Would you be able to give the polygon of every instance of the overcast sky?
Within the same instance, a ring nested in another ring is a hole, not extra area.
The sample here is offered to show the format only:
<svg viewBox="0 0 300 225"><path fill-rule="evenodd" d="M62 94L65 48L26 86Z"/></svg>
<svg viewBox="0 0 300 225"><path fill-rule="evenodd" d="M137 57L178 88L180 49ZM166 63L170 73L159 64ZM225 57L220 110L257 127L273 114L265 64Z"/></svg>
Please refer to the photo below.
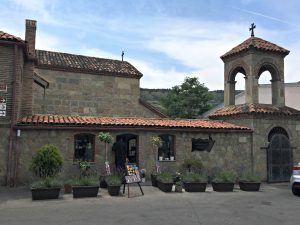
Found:
<svg viewBox="0 0 300 225"><path fill-rule="evenodd" d="M298 65L300 57L300 1L293 0L175 0L71 0L0 0L0 30L25 38L25 19L32 19L37 20L37 49L56 51L106 58L121 59L121 52L125 50L125 60L131 63L144 75L141 81L141 88L170 88L181 83L186 76L198 77L210 90L223 89L223 63L220 56L251 36L249 30L251 22L256 24L255 36L265 39L292 51L286 58L285 69L285 82L295 82L300 81ZM267 73L260 78L260 83L268 83L271 78ZM238 78L237 89L243 89L244 85L241 74Z"/></svg>

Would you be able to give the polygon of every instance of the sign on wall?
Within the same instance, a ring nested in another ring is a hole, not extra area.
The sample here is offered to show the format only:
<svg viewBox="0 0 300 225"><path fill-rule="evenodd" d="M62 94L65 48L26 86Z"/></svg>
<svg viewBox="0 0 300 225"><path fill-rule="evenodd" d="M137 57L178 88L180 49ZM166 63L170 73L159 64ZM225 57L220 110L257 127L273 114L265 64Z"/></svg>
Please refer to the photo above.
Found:
<svg viewBox="0 0 300 225"><path fill-rule="evenodd" d="M196 139L192 138L192 152L195 151L206 151L210 152L215 142L215 140L213 140L209 135L209 139L202 139L200 138Z"/></svg>
<svg viewBox="0 0 300 225"><path fill-rule="evenodd" d="M7 90L7 85L5 83L1 82L0 83L0 92L5 92L6 94Z"/></svg>
<svg viewBox="0 0 300 225"><path fill-rule="evenodd" d="M6 98L4 97L0 97L0 117L5 117L6 115Z"/></svg>

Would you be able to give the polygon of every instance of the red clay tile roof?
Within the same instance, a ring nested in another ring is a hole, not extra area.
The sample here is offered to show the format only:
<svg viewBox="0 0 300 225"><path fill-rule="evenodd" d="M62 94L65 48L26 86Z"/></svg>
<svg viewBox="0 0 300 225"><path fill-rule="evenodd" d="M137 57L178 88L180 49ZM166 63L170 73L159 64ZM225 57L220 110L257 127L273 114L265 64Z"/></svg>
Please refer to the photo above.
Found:
<svg viewBox="0 0 300 225"><path fill-rule="evenodd" d="M78 55L71 54L58 52L54 52L41 50L36 50L37 66L39 68L55 69L62 70L78 72L98 74L124 75L128 77L137 78L142 78L142 73L140 72L133 66L129 63L125 61L116 60L100 58Z"/></svg>
<svg viewBox="0 0 300 225"><path fill-rule="evenodd" d="M239 105L234 105L228 106L218 110L209 116L209 118L217 119L223 117L236 115L245 114L258 114L270 115L291 116L300 116L300 111L297 110L286 106L282 107L277 107L272 105L266 104L241 104Z"/></svg>
<svg viewBox="0 0 300 225"><path fill-rule="evenodd" d="M2 31L0 31L0 40L10 41L14 42L18 42L25 43L23 42L25 41L20 38L10 34L6 33Z"/></svg>
<svg viewBox="0 0 300 225"><path fill-rule="evenodd" d="M232 49L228 52L221 56L221 59L227 58L228 57L239 53L243 51L245 51L251 47L253 47L260 50L269 51L273 52L282 53L286 55L289 54L289 50L287 50L277 45L267 41L260 38L254 37L250 37L242 43Z"/></svg>
<svg viewBox="0 0 300 225"><path fill-rule="evenodd" d="M27 116L21 119L18 123L18 125L42 125L40 126L47 125L74 126L99 126L103 127L107 126L122 127L153 127L158 128L162 127L167 128L187 128L210 129L217 129L236 130L240 130L251 131L251 129L242 126L238 126L230 123L225 122L194 119L189 120L187 119L164 119L142 118L125 118L103 117L77 116L48 115L34 115L32 116Z"/></svg>

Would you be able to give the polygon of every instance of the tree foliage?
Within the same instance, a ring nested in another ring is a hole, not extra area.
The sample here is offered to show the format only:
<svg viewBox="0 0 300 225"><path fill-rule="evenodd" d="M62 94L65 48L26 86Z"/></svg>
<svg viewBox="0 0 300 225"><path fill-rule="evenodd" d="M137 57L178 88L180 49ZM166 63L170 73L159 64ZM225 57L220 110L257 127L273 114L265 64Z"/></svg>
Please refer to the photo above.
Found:
<svg viewBox="0 0 300 225"><path fill-rule="evenodd" d="M55 177L61 170L63 163L63 157L61 153L58 148L54 145L50 144L45 144L47 145L42 146L33 157L30 169L32 170L35 175L41 178L51 177Z"/></svg>
<svg viewBox="0 0 300 225"><path fill-rule="evenodd" d="M209 102L213 97L209 92L208 88L203 84L199 82L198 78L194 77L186 77L184 81L181 85L174 86L168 94L162 101L163 106L166 108L166 112L170 117L179 118L196 118L206 111L211 108Z"/></svg>

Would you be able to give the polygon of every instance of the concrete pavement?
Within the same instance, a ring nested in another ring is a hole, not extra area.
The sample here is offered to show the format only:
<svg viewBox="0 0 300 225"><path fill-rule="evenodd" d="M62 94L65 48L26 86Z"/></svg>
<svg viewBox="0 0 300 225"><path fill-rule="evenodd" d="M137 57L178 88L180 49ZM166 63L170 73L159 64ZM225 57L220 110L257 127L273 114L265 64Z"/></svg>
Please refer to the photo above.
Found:
<svg viewBox="0 0 300 225"><path fill-rule="evenodd" d="M143 186L145 196L141 196L138 187L131 187L132 195L137 196L129 199L126 196L114 197L109 196L106 189L100 190L98 198L73 199L71 194L61 196L63 197L59 200L37 201L31 201L29 189L24 188L12 189L0 188L0 225L66 225L92 225L97 224L114 225L118 224L125 225L150 225L158 224L175 225L180 224L197 225L201 224L210 225L214 224L231 225L246 225L251 224L260 225L299 224L299 218L300 198L292 195L287 183L284 184L270 185L263 185L261 192L244 192L236 189L231 193L223 193L213 192L210 186L205 193L164 193L150 186Z"/></svg>

